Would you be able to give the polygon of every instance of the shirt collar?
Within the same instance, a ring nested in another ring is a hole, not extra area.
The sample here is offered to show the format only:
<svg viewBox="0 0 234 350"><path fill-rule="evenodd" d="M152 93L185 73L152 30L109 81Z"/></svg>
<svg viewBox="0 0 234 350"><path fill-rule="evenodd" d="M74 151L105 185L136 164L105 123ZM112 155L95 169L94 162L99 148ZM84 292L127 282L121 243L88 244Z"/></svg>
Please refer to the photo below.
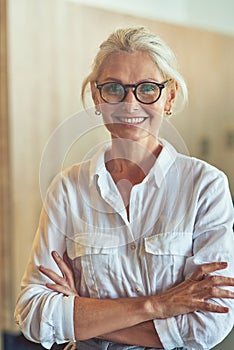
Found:
<svg viewBox="0 0 234 350"><path fill-rule="evenodd" d="M166 175L170 168L174 163L178 154L175 148L167 141L163 139L159 139L163 147L154 165L150 171L148 175L149 175L153 174L157 187L160 187L164 180L166 176Z"/></svg>
<svg viewBox="0 0 234 350"><path fill-rule="evenodd" d="M151 169L149 173L142 182L146 182L150 178L154 179L156 186L160 187L163 182L166 175L168 171L174 162L178 154L174 147L167 141L163 139L159 139L163 147L154 165ZM105 165L105 152L111 147L111 143L108 142L91 158L90 163L89 183L90 187L95 179L103 174L106 174L107 172Z"/></svg>
<svg viewBox="0 0 234 350"><path fill-rule="evenodd" d="M105 165L105 153L111 146L111 142L109 142L103 145L91 159L90 162L90 166L89 181L90 187L95 179L102 174L107 172Z"/></svg>

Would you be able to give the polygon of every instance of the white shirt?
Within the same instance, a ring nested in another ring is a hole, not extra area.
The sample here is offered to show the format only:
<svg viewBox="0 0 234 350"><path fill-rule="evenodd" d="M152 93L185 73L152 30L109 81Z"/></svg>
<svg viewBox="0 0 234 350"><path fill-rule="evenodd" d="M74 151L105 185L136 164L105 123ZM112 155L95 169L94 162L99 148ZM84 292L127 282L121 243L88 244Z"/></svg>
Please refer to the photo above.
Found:
<svg viewBox="0 0 234 350"><path fill-rule="evenodd" d="M233 220L233 207L226 177L221 171L202 161L179 154L168 142L163 141L163 148L153 167L143 181L132 188L129 205L129 220L120 194L104 163L104 149L90 160L82 164L75 165L57 176L50 187L42 213L28 266L22 281L22 291L17 302L16 313L16 320L26 337L41 344L49 349L54 342L60 343L74 339L73 312L74 297L65 297L46 288L45 283L50 281L38 271L38 266L42 265L59 272L51 256L51 251L55 250L62 255L66 250L74 270L77 289L79 295L94 298L132 297L158 294L179 283L190 276L199 264L217 261L228 261L228 268L216 273L228 276L234 276L234 247L232 226ZM195 312L165 319L153 320L156 330L165 349L180 347L191 349L208 349L222 341L232 328L234 321L234 301L229 299L217 300L212 301L227 306L231 309L226 315L206 312Z"/></svg>

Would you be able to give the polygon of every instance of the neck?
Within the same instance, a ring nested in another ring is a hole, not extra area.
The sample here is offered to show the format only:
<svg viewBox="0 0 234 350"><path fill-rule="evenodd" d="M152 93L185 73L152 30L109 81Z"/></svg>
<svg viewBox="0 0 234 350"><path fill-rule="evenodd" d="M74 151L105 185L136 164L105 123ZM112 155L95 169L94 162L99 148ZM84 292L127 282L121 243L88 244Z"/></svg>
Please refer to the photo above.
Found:
<svg viewBox="0 0 234 350"><path fill-rule="evenodd" d="M122 139L116 138L112 140L112 146L110 150L106 155L106 159L105 160L107 169L111 174L111 175L124 173L130 180L133 176L137 177L137 174L142 174L138 176L141 178L146 176L153 165L160 152L162 147L158 140L154 139L151 143L145 145L141 143L127 139Z"/></svg>

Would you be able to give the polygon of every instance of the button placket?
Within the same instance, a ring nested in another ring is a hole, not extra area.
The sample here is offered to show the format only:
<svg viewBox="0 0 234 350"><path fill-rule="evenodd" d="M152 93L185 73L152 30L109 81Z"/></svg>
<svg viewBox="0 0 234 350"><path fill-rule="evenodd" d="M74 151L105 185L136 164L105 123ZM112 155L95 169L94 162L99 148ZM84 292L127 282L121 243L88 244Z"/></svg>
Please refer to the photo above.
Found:
<svg viewBox="0 0 234 350"><path fill-rule="evenodd" d="M142 287L136 282L139 281L139 268L137 268L137 263L136 265L136 269L135 273L136 273L134 280L136 281L132 281L132 289L134 293L138 294L142 292ZM134 252L137 252L137 247L138 247L136 243L135 242L131 242L133 243L130 243L129 247L131 252L135 255ZM138 277L136 276L137 274L138 276Z"/></svg>

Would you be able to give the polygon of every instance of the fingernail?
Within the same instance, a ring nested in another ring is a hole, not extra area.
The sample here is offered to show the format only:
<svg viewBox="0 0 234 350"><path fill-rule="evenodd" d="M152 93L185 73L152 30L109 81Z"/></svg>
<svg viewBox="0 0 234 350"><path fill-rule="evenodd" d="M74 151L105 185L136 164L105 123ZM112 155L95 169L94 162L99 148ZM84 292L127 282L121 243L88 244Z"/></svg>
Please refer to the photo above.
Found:
<svg viewBox="0 0 234 350"><path fill-rule="evenodd" d="M52 251L52 253L55 257L59 258L59 255L58 255L57 251Z"/></svg>

